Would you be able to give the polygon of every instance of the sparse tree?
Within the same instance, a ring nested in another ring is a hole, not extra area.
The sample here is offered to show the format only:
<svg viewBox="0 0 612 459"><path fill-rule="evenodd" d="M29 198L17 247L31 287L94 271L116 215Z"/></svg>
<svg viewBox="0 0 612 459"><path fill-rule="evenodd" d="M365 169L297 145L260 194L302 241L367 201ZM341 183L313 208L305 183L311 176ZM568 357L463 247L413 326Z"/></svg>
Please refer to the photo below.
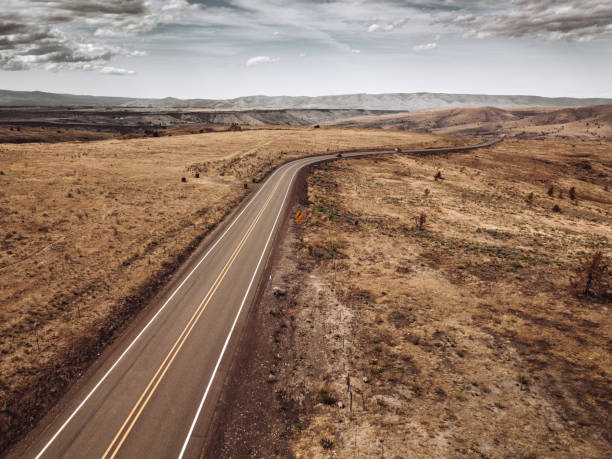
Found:
<svg viewBox="0 0 612 459"><path fill-rule="evenodd" d="M570 285L581 294L603 297L609 297L612 286L612 272L610 269L610 260L604 256L602 251L595 251L592 255L587 257L575 270L574 274L570 279Z"/></svg>
<svg viewBox="0 0 612 459"><path fill-rule="evenodd" d="M422 213L418 216L414 216L415 222L415 228L419 231L423 231L425 228L427 217L425 213Z"/></svg>

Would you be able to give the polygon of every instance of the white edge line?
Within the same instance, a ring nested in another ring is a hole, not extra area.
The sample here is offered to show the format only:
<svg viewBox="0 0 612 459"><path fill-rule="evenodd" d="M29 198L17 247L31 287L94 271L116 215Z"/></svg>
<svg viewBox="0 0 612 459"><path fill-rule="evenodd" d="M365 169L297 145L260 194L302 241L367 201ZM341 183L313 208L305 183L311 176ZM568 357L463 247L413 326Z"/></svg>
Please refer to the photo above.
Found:
<svg viewBox="0 0 612 459"><path fill-rule="evenodd" d="M307 158L303 165L298 168L293 174L273 226L260 257L249 284L236 315L231 328L228 334L212 374L192 422L178 457L178 459L183 459L187 447L196 424L221 362L234 330L258 271L265 254L271 238L275 231L278 220L284 208L285 203L293 181L297 173L302 167L310 162L316 163L334 157L330 155L326 155L313 161L308 161L314 158ZM349 157L360 156L369 154L370 153L358 153L346 155Z"/></svg>
<svg viewBox="0 0 612 459"><path fill-rule="evenodd" d="M35 459L40 459L49 447L86 403L143 334L165 308L175 295L212 251L225 236L251 204L255 201L257 197L271 181L271 178L278 173L282 167L281 165L271 176L224 232L200 260L197 264L150 320L87 395L35 457ZM236 324L262 260L283 208L290 188L289 186L286 193L282 204L274 224L273 229L269 236L257 266L233 324L225 343L206 390L200 404L178 459L182 458L208 393ZM319 158L316 162L326 160L328 155ZM290 182L291 184L301 166L293 175ZM421 151L423 150L410 150L405 153ZM484 146L479 144L477 147Z"/></svg>
<svg viewBox="0 0 612 459"><path fill-rule="evenodd" d="M259 260L236 315L231 328L228 334L216 364L213 372L197 410L179 455L177 459L182 459L206 399L215 377L236 325L244 305L249 294L254 281L257 275L262 261L266 252L271 239L276 229L276 225L283 210L287 197L296 174L304 166L300 166L292 176L290 181L282 203Z"/></svg>
<svg viewBox="0 0 612 459"><path fill-rule="evenodd" d="M257 198L257 197L271 181L270 179L282 168L280 166L266 182L264 186L257 192L245 207L213 245L206 253L192 270L160 308L145 326L133 340L104 375L87 395L52 437L41 450L34 459L40 459L49 447L75 416L82 408L89 399L106 379L124 357L169 303L200 265L208 256L225 236L243 214Z"/></svg>

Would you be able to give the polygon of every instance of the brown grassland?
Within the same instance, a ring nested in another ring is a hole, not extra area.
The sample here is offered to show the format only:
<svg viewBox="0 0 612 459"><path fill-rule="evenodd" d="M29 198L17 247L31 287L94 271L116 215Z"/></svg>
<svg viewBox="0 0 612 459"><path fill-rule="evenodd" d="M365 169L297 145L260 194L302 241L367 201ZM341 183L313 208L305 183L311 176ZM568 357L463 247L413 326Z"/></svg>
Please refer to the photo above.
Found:
<svg viewBox="0 0 612 459"><path fill-rule="evenodd" d="M116 139L89 142L0 144L0 451L15 437L27 430L116 334L128 318L136 312L168 278L188 253L254 186L251 181L260 179L271 169L282 162L305 155L359 149L385 149L460 144L464 141L425 134L339 129L279 128L231 132L220 132L128 140Z"/></svg>
<svg viewBox="0 0 612 459"><path fill-rule="evenodd" d="M570 285L578 265L598 250L610 261L612 245L612 152L610 144L509 140L490 148L462 154L417 157L405 155L338 161L316 168L308 179L308 195L303 226L294 226L296 234L288 251L293 265L285 259L275 268L273 281L287 288L287 298L264 297L261 314L274 326L254 355L270 350L270 361L251 365L268 369L274 399L248 411L248 426L276 407L276 416L286 420L288 432L275 423L274 440L297 457L607 457L612 449L612 357L612 330L609 271L592 295L584 295ZM284 450L256 440L247 425L241 434L238 427L225 433L225 451L241 447L274 455ZM238 389L249 395L262 393L266 374ZM243 413L233 415L238 426ZM568 197L573 186L577 200Z"/></svg>

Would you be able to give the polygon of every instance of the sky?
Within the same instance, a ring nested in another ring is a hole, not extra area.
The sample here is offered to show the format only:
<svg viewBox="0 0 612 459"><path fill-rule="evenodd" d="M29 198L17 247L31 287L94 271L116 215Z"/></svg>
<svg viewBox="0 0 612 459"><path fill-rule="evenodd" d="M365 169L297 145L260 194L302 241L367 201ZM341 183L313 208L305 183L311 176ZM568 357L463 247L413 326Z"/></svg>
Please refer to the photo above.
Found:
<svg viewBox="0 0 612 459"><path fill-rule="evenodd" d="M612 97L612 0L593 0L225 0L0 0L0 88L98 95L224 99L255 94L305 96L358 93L430 92L588 97Z"/></svg>

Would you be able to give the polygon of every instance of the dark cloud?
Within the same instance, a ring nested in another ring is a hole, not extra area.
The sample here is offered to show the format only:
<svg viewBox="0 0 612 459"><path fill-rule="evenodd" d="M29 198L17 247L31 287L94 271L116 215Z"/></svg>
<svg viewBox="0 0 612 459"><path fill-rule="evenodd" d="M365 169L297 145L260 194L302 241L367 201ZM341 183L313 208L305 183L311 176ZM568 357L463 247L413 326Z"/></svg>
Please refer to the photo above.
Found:
<svg viewBox="0 0 612 459"><path fill-rule="evenodd" d="M26 25L15 22L12 22L8 20L0 20L0 36L22 33L26 30Z"/></svg>
<svg viewBox="0 0 612 459"><path fill-rule="evenodd" d="M475 14L466 9L453 19L442 21L447 23L457 25L468 29L470 34L482 37L491 35L513 37L539 36L552 40L585 41L612 36L612 3L608 0L516 0L502 8L498 8L485 14Z"/></svg>
<svg viewBox="0 0 612 459"><path fill-rule="evenodd" d="M190 5L184 0L2 0L5 13L0 13L0 69L9 70L20 70L38 68L50 70L70 69L94 70L112 74L130 74L134 72L106 65L116 56L136 56L144 54L138 51L130 51L120 46L113 45L106 37L124 36L152 30L159 24L165 21L174 21Z"/></svg>
<svg viewBox="0 0 612 459"><path fill-rule="evenodd" d="M253 10L243 5L236 4L234 1L228 0L187 0L190 4L202 6L204 8L220 8L227 9L240 12L249 12Z"/></svg>
<svg viewBox="0 0 612 459"><path fill-rule="evenodd" d="M105 1L94 0L32 0L32 4L37 4L81 15L96 15L100 14L121 15L143 15L146 11L146 5L144 0L103 0Z"/></svg>

